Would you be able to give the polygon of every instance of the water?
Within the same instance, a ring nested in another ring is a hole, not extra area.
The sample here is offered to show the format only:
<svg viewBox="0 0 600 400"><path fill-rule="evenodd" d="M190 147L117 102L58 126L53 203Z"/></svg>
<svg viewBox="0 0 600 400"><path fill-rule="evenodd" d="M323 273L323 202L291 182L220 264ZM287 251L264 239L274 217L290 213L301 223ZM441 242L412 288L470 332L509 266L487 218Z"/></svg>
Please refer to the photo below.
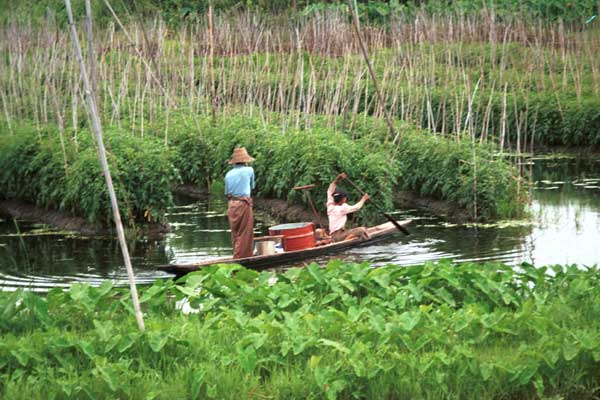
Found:
<svg viewBox="0 0 600 400"><path fill-rule="evenodd" d="M534 184L531 191L530 219L486 225L452 224L419 210L400 210L394 214L399 219L411 218L415 221L409 227L411 235L407 237L400 234L370 246L356 248L334 256L351 261L368 261L376 265L393 264L410 265L447 258L457 261L476 261L497 260L513 265L525 262L541 265L573 263L581 265L600 264L600 159L571 158L559 160L538 160L526 169ZM107 279L123 285L127 278L117 241L109 238L89 238L66 232L61 232L38 224L22 221L2 220L0 224L0 288L4 290L23 288L39 291L45 291L55 286L66 287L76 281L97 284ZM232 254L226 213L226 204L222 201L198 202L187 199L177 199L177 205L167 215L172 230L163 240L140 240L129 243L136 279L141 283L148 283L171 275L156 270L155 266L170 263L186 263ZM268 226L276 224L257 214L256 235L267 234ZM326 262L330 257L320 257L313 261Z"/></svg>

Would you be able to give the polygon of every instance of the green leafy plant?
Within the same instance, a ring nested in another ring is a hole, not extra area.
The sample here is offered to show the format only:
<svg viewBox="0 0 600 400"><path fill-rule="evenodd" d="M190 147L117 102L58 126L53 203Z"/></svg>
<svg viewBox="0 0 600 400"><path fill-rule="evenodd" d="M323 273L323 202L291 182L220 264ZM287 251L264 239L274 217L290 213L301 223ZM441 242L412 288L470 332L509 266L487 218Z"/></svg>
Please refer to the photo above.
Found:
<svg viewBox="0 0 600 400"><path fill-rule="evenodd" d="M390 265L381 267L332 261L324 268L314 264L281 272L257 272L231 265L213 266L188 275L177 282L160 280L142 290L140 299L145 312L146 332L138 332L128 291L105 282L99 287L77 284L66 291L54 289L44 296L29 292L0 293L0 352L1 396L10 398L22 393L31 398L66 397L70 396L148 398L167 395L188 398L247 398L253 396L319 398L374 398L395 397L400 393L419 398L458 397L499 398L566 397L593 398L598 384L597 370L600 362L600 337L594 324L600 312L597 287L600 277L597 267L555 266L538 268L525 264L515 267L496 263L454 264L448 261L405 267ZM183 302L192 313L182 313Z"/></svg>

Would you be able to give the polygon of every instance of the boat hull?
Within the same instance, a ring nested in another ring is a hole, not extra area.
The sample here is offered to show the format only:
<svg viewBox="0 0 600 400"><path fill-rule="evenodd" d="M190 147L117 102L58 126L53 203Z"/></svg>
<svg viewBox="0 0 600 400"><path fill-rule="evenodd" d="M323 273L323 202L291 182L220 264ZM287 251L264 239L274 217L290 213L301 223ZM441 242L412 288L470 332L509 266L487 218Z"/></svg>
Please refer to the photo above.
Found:
<svg viewBox="0 0 600 400"><path fill-rule="evenodd" d="M310 248L274 254L254 256L250 257L236 259L229 257L215 258L196 263L186 264L171 264L157 267L158 269L167 272L180 276L212 265L223 264L239 264L251 269L262 270L276 267L280 265L286 264L316 257L327 254L334 254L349 248L362 246L371 244L390 236L398 232L398 230L390 221L367 229L369 233L369 239L357 238ZM411 219L410 220L397 221L401 226L405 226L411 223Z"/></svg>

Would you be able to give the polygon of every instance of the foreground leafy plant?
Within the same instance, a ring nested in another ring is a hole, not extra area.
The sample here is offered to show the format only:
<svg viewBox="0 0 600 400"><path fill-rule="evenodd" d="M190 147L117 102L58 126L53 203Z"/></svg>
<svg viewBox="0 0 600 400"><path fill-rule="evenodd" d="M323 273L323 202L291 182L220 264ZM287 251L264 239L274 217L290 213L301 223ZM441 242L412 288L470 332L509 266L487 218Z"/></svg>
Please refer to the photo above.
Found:
<svg viewBox="0 0 600 400"><path fill-rule="evenodd" d="M600 363L600 335L594 321L600 316L599 269L564 266L537 269L527 264L515 268L500 264L454 264L446 262L407 267L388 266L374 269L365 264L347 264L335 260L324 269L315 264L281 273L259 273L236 266L212 267L187 276L177 285L172 281L160 281L143 291L141 300L146 310L147 333L137 333L127 292L106 282L98 288L75 284L67 293L55 288L44 298L29 292L4 293L0 297L3 312L0 321L0 392L8 398L23 394L31 398L53 397L202 398L298 397L307 398L525 398L540 397L593 398L598 382L597 370ZM185 301L198 313L185 315L176 307L176 301Z"/></svg>

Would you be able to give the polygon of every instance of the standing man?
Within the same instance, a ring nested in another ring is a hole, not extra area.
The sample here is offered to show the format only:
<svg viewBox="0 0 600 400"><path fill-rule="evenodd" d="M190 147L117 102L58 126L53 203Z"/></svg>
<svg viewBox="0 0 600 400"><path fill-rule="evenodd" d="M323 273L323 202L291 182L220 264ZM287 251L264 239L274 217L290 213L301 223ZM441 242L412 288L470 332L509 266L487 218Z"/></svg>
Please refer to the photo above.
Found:
<svg viewBox="0 0 600 400"><path fill-rule="evenodd" d="M364 204L369 198L369 194L364 194L359 202L353 205L347 204L347 194L345 190L337 187L337 183L348 176L344 173L340 173L330 185L327 192L327 211L329 222L329 230L333 242L338 242L355 237L360 237L364 239L368 239L369 235L365 227L359 227L352 229L346 230L345 225L347 221L347 215L356 211L362 208Z"/></svg>
<svg viewBox="0 0 600 400"><path fill-rule="evenodd" d="M244 147L234 149L232 157L228 163L234 167L226 173L225 180L225 194L228 199L228 218L231 229L231 236L233 248L234 258L241 258L253 256L253 216L251 192L255 185L254 172L253 168L246 164L255 160L255 159L249 155Z"/></svg>

